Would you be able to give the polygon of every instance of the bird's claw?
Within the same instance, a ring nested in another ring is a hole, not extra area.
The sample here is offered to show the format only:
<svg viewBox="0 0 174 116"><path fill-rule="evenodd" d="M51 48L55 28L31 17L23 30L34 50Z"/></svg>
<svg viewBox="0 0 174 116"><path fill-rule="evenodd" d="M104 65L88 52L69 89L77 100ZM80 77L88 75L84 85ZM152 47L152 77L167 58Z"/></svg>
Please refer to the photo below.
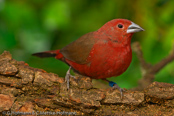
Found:
<svg viewBox="0 0 174 116"><path fill-rule="evenodd" d="M67 82L67 90L69 90L70 77L73 77L75 80L75 76L74 76L70 74L71 66L70 67L67 72L65 78L65 82Z"/></svg>
<svg viewBox="0 0 174 116"><path fill-rule="evenodd" d="M121 99L123 99L123 93L125 90L121 88L116 84L114 84L113 89L118 89L119 90L121 95Z"/></svg>
<svg viewBox="0 0 174 116"><path fill-rule="evenodd" d="M76 77L72 75L70 75L70 77L76 79Z"/></svg>
<svg viewBox="0 0 174 116"><path fill-rule="evenodd" d="M118 89L119 90L121 95L121 100L123 97L123 91L125 91L125 90L119 87L115 82L109 81L109 86L110 86L114 89Z"/></svg>

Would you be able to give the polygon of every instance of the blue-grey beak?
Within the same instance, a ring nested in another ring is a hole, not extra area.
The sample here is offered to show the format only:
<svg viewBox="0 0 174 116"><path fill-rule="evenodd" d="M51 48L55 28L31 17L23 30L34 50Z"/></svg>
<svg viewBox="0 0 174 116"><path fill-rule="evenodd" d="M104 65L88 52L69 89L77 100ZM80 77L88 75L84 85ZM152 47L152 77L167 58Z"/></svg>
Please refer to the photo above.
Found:
<svg viewBox="0 0 174 116"><path fill-rule="evenodd" d="M143 31L145 31L143 28L136 24L132 22L132 24L128 27L127 32L128 33L133 33Z"/></svg>

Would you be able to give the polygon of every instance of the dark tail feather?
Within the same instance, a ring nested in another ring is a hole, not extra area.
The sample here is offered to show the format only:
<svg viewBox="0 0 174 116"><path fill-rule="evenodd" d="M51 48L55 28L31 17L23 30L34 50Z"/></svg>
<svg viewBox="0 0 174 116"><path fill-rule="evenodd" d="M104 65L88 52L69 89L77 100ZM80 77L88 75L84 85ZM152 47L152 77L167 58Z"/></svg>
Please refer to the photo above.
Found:
<svg viewBox="0 0 174 116"><path fill-rule="evenodd" d="M55 57L56 55L57 54L53 54L41 52L39 53L35 53L31 55L36 56L41 58L50 57Z"/></svg>
<svg viewBox="0 0 174 116"><path fill-rule="evenodd" d="M40 52L32 54L34 56L35 56L42 58L51 57L56 57L59 50L52 50L54 51L50 51Z"/></svg>

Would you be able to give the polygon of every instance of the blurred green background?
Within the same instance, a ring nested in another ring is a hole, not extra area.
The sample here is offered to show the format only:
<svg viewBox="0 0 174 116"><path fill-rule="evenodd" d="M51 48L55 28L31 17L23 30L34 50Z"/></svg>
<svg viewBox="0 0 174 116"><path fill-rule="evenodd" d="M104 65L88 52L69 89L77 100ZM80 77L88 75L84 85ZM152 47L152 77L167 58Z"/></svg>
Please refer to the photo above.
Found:
<svg viewBox="0 0 174 116"><path fill-rule="evenodd" d="M14 59L21 61L25 61L27 63L31 66L37 68L41 68L49 72L54 72L60 76L64 77L68 67L66 64L53 58L43 59L31 56L32 53L49 50L59 49L63 47L69 43L75 40L84 34L98 29L106 22L116 18L125 18L131 20L136 23L142 27L147 31L143 32L137 33L133 36L132 42L137 41L141 43L144 54L145 59L152 64L156 63L169 54L173 44L174 44L174 0L136 0L132 1L124 0L0 0L0 54L5 50L9 50L12 54ZM125 73L120 76L116 78L113 77L109 79L116 82L122 87L127 88L135 87L137 85L137 81L141 78L141 74L139 64L139 62L134 52L133 55L133 59L131 65ZM156 76L156 81L163 82L174 83L174 61L160 71Z"/></svg>

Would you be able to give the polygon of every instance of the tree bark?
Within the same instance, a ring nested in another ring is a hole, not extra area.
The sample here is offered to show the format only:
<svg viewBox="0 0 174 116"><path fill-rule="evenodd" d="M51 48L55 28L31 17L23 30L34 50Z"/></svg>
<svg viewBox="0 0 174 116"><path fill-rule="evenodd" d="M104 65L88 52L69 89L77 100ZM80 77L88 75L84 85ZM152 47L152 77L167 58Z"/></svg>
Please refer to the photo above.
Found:
<svg viewBox="0 0 174 116"><path fill-rule="evenodd" d="M71 78L70 83L70 88L68 91L65 84L64 79L53 73L47 73L45 70L29 67L27 63L20 61L14 60L9 52L5 51L0 57L0 111L2 114L13 115L18 114L25 115L51 115L55 114L60 115L163 115L174 115L174 85L165 83L154 82L146 88L141 91L124 90L123 99L120 98L120 92L117 90L107 89L100 89L94 88L90 78L80 76L76 76L76 79Z"/></svg>

